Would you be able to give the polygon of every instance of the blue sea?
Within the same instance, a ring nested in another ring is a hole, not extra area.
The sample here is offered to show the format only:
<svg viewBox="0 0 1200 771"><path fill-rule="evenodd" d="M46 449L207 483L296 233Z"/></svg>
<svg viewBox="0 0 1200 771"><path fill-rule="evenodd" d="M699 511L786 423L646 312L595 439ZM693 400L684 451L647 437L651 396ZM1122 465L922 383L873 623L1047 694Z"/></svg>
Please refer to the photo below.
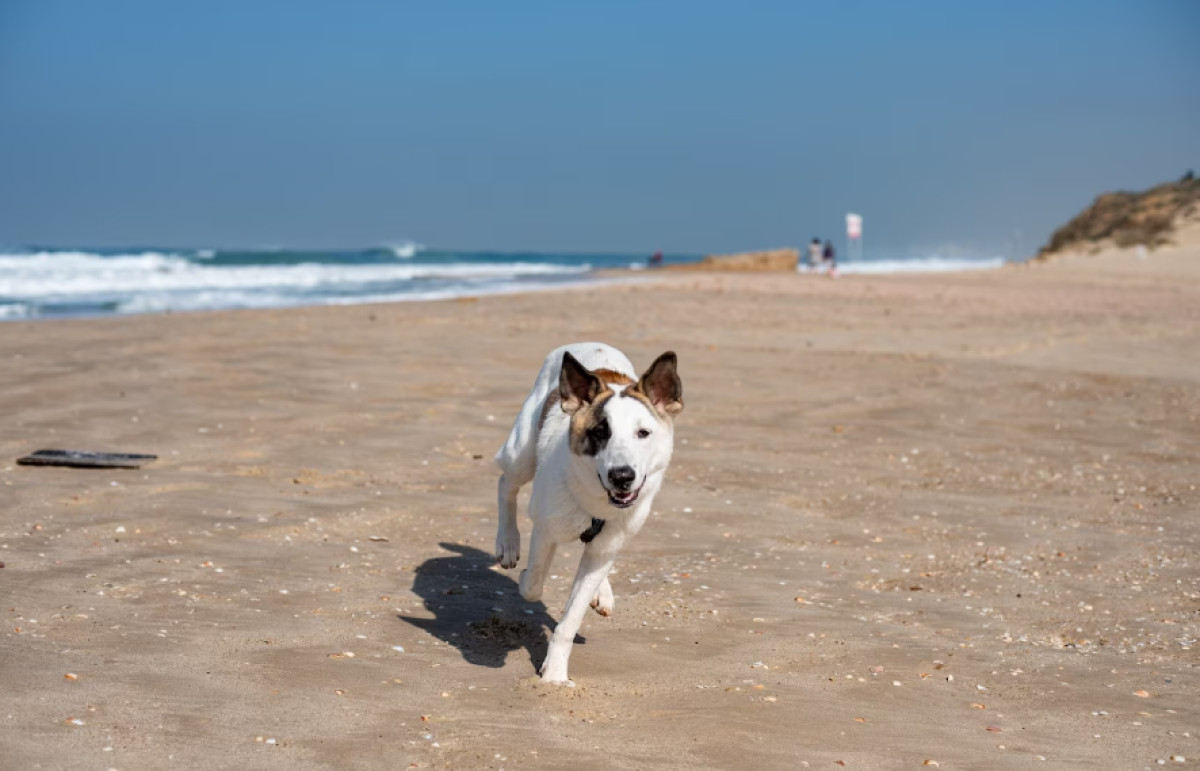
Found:
<svg viewBox="0 0 1200 771"><path fill-rule="evenodd" d="M597 281L596 271L617 268L644 269L647 255L470 251L427 248L409 243L357 250L108 249L0 248L0 320L255 308L429 300L503 293L535 291ZM932 258L924 260L886 260L840 265L843 273L877 273L994 267L1002 262ZM700 260L700 255L666 255L666 263Z"/></svg>

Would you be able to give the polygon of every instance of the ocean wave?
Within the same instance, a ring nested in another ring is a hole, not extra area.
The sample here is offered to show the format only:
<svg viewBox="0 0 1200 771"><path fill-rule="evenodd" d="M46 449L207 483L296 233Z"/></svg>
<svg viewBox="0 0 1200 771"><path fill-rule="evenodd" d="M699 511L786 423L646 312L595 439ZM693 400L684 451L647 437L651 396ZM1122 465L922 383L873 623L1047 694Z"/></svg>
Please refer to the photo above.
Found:
<svg viewBox="0 0 1200 771"><path fill-rule="evenodd" d="M190 292L185 294L154 292L141 293L115 303L107 312L119 314L137 314L239 309L264 309L302 306L336 305L341 306L396 302L429 301L481 296L544 291L594 283L583 279L568 281L512 281L468 283L464 282L449 282L437 289L416 290L408 289L397 291L321 297L303 296L281 291L213 290ZM44 309L35 304L0 305L0 318L15 319L42 317ZM74 313L60 305L54 315L94 315L94 309L83 307Z"/></svg>
<svg viewBox="0 0 1200 771"><path fill-rule="evenodd" d="M27 318L36 315L36 307L28 303L12 303L0 301L0 319L16 319Z"/></svg>
<svg viewBox="0 0 1200 771"><path fill-rule="evenodd" d="M41 252L28 254L0 254L0 296L13 299L60 298L131 293L280 290L311 292L330 291L369 292L372 286L435 279L500 279L525 276L585 274L591 265L557 265L530 262L482 263L331 264L314 262L284 265L213 265L193 261L182 255L154 252L109 256L83 252Z"/></svg>
<svg viewBox="0 0 1200 771"><path fill-rule="evenodd" d="M426 247L422 244L410 241L405 241L395 244L388 244L387 246L392 252L395 257L401 259L410 259L416 256L419 252L424 251Z"/></svg>
<svg viewBox="0 0 1200 771"><path fill-rule="evenodd" d="M265 255L260 262L229 264L197 252L185 254L157 251L104 254L81 251L30 252L26 253L0 253L0 320L57 316L84 316L226 309L245 309L450 298L460 296L533 290L589 280L590 264L558 264L528 260L494 261L447 260L364 262L360 253L337 254L313 253L310 262L271 263ZM239 253L239 259L253 259L253 253Z"/></svg>

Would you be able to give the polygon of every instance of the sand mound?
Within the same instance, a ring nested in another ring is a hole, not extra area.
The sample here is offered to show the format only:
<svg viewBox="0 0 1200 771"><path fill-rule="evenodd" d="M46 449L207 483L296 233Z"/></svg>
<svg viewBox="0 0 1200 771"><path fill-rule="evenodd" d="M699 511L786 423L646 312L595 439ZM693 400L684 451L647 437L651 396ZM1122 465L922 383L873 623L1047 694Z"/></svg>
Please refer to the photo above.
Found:
<svg viewBox="0 0 1200 771"><path fill-rule="evenodd" d="M701 262L666 266L673 270L732 271L795 272L799 259L799 250L792 248L782 248L778 249L739 253L727 255L708 255Z"/></svg>
<svg viewBox="0 0 1200 771"><path fill-rule="evenodd" d="M1139 192L1120 191L1102 194L1086 209L1065 225L1056 230L1036 258L1041 260L1064 253L1092 253L1114 248L1122 249L1137 246L1152 248L1167 245L1182 245L1175 236L1178 231L1200 221L1200 179L1193 178L1190 171L1183 179Z"/></svg>

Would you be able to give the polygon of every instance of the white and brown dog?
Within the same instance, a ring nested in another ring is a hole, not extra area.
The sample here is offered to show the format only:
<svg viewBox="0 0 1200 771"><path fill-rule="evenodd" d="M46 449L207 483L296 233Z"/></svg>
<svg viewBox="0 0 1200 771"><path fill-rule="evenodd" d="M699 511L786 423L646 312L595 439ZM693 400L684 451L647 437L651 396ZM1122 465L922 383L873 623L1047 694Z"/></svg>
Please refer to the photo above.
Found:
<svg viewBox="0 0 1200 771"><path fill-rule="evenodd" d="M583 541L583 554L562 619L554 631L541 671L543 682L572 685L567 670L572 644L589 604L605 617L613 610L613 593L607 577L618 551L644 525L673 454L673 417L683 409L682 390L674 352L661 354L639 380L626 355L602 343L578 343L557 348L548 355L505 444L494 458L502 472L498 488L499 519L495 554L502 568L513 568L519 560L520 534L517 523L517 494L522 485L534 481L528 512L533 522L528 567L520 574L520 593L528 601L539 601L558 544Z"/></svg>

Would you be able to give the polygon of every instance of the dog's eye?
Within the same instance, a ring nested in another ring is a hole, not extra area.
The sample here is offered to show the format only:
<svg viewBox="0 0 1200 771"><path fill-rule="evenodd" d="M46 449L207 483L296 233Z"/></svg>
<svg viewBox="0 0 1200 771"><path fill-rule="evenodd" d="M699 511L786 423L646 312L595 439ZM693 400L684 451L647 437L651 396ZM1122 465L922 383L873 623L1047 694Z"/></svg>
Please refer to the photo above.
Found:
<svg viewBox="0 0 1200 771"><path fill-rule="evenodd" d="M642 428L637 433L637 437L640 439L644 439L650 436L651 432L649 430Z"/></svg>
<svg viewBox="0 0 1200 771"><path fill-rule="evenodd" d="M592 428L591 432L592 436L601 441L606 440L610 437L610 429L607 421L603 421Z"/></svg>

